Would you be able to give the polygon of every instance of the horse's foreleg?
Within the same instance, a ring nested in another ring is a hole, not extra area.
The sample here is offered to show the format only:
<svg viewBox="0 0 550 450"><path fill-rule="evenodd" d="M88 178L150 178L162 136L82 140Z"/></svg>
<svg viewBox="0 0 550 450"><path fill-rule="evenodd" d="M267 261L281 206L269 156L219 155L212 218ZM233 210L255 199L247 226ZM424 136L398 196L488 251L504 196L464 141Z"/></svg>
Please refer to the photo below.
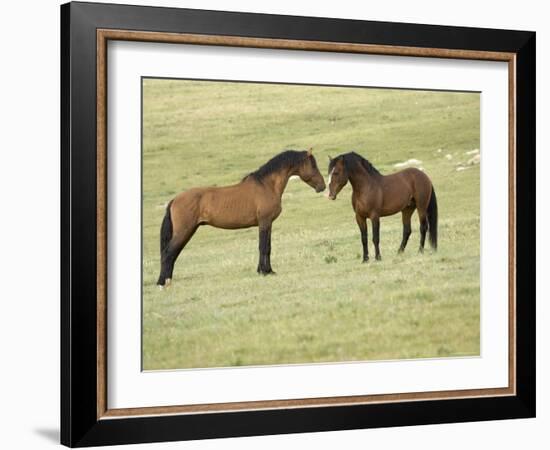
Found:
<svg viewBox="0 0 550 450"><path fill-rule="evenodd" d="M411 233L411 217L415 209L414 207L410 207L402 210L403 233L402 240L401 244L398 250L398 253L402 253L404 251Z"/></svg>
<svg viewBox="0 0 550 450"><path fill-rule="evenodd" d="M377 260L381 260L381 256L379 247L380 235L380 222L379 217L375 216L374 215L371 219L373 231L373 242L375 249L375 259Z"/></svg>
<svg viewBox="0 0 550 450"><path fill-rule="evenodd" d="M271 245L271 235L272 223L262 225L262 223L259 227L259 261L257 269L258 273L266 275L276 273L272 270L270 261Z"/></svg>
<svg viewBox="0 0 550 450"><path fill-rule="evenodd" d="M363 262L368 262L369 258L368 253L368 231L367 227L366 218L356 214L356 220L360 230L361 234L361 239L363 250Z"/></svg>

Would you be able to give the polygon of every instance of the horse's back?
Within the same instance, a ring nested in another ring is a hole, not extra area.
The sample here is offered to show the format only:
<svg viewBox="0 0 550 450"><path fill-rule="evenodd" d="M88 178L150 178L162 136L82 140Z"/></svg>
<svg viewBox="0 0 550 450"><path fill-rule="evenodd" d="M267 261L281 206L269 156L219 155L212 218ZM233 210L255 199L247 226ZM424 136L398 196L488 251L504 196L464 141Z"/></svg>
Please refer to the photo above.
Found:
<svg viewBox="0 0 550 450"><path fill-rule="evenodd" d="M198 206L198 221L202 224L208 224L220 228L231 229L246 228L257 224L256 205L255 199L250 187L244 183L240 183L235 185L219 187L196 188L189 191L188 197L196 199Z"/></svg>
<svg viewBox="0 0 550 450"><path fill-rule="evenodd" d="M425 172L417 168L413 167L409 167L402 170L393 174L388 175L387 177L400 177L409 180L414 180L414 181L418 180L427 179L429 182L429 177L425 173Z"/></svg>

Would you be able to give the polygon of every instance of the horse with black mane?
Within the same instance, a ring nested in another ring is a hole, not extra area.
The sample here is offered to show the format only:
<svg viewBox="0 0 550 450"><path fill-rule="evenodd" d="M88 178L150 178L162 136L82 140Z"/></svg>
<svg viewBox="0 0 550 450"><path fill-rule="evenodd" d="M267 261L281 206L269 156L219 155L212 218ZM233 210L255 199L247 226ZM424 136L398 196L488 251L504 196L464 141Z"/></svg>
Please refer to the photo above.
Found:
<svg viewBox="0 0 550 450"><path fill-rule="evenodd" d="M161 269L157 284L161 287L170 284L176 259L182 250L192 237L200 225L207 225L224 229L238 229L259 226L259 260L257 271L261 274L273 274L270 260L272 223L282 212L281 201L283 192L290 177L296 175L318 192L322 192L325 188L324 178L319 171L311 148L307 151L286 150L274 157L257 170L244 177L238 184L222 187L211 187L193 188L179 194L168 203L161 227L160 236Z"/></svg>
<svg viewBox="0 0 550 450"><path fill-rule="evenodd" d="M330 158L328 170L329 176L327 197L333 200L349 180L353 190L352 197L352 204L360 231L363 248L363 262L368 261L368 235L366 219L371 219L376 261L380 260L381 256L379 246L380 218L402 212L403 232L402 241L398 251L400 253L404 251L411 233L411 217L414 211L418 210L420 225L420 246L419 251L423 253L426 235L428 231L431 247L436 251L438 236L438 210L435 190L429 177L421 170L414 168L408 168L396 173L384 176L367 160L355 152L338 155L335 159Z"/></svg>

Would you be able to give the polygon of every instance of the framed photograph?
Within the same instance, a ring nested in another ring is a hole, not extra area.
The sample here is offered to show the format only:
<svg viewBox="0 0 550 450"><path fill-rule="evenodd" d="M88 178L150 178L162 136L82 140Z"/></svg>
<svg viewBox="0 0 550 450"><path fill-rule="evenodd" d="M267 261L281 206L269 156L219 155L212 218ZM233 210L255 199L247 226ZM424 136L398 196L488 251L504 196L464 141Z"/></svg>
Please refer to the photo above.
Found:
<svg viewBox="0 0 550 450"><path fill-rule="evenodd" d="M535 417L535 32L69 2L61 7L61 110L62 118L61 442L70 447Z"/></svg>

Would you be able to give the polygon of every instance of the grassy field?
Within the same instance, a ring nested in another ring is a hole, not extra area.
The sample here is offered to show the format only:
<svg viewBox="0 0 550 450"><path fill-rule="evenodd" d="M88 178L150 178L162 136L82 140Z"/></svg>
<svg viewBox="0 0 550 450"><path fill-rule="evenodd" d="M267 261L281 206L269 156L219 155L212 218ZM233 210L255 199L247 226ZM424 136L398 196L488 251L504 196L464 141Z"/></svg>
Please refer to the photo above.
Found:
<svg viewBox="0 0 550 450"><path fill-rule="evenodd" d="M466 163L472 156L465 153L480 147L479 94L146 79L143 88L143 369L162 369L479 355L480 345L479 165ZM278 275L265 277L257 275L258 228L232 231L201 227L177 260L172 287L161 292L155 284L159 271L159 230L166 203L180 191L196 186L233 184L284 149L305 149L311 146L324 176L330 156L353 150L368 158L384 175L398 170L394 165L415 157L435 184L439 205L439 252L418 254L419 231L416 212L413 217L413 232L404 255L396 255L402 234L401 214L381 219L381 262L361 263L361 242L350 201L351 189L348 184L336 201L330 201L299 180L291 180L283 197L283 212L273 225L272 264Z"/></svg>

